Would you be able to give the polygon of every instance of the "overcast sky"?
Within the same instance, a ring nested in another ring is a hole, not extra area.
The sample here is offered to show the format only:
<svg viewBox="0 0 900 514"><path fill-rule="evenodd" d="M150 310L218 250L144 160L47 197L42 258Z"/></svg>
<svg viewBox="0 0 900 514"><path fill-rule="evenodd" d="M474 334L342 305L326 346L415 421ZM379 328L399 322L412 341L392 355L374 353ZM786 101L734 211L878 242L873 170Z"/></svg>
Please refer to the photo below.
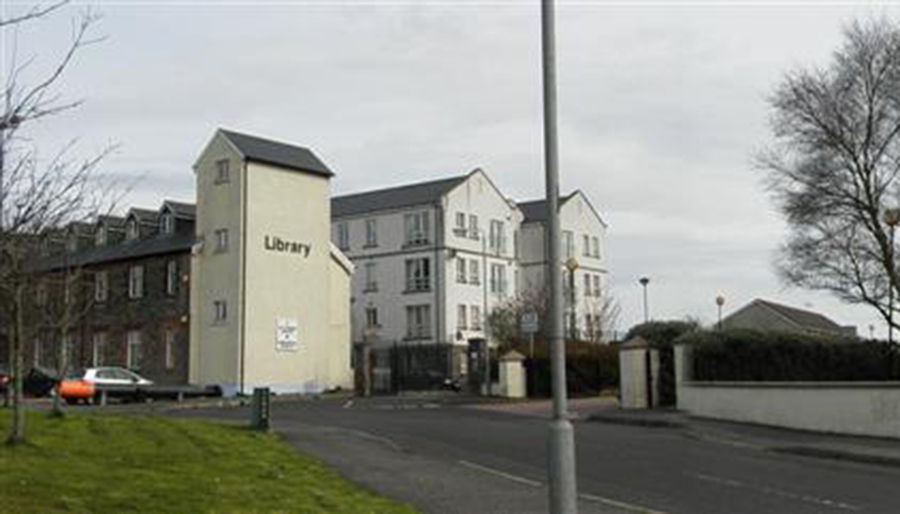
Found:
<svg viewBox="0 0 900 514"><path fill-rule="evenodd" d="M87 100L80 109L42 124L33 134L40 147L49 149L78 136L78 151L86 155L114 141L119 151L104 163L104 171L126 178L140 177L128 203L155 209L166 198L193 201L192 163L217 127L226 127L310 146L336 173L335 194L464 173L478 166L486 170L501 189L519 201L543 195L539 2L535 1L447 2L177 2L85 2L19 33L19 56L36 55L35 74L58 57L69 36L70 18L88 4L104 15L97 32L109 38L81 54L63 86L67 98ZM842 324L856 324L865 336L871 323L883 335L882 325L868 309L842 304L824 295L786 288L778 281L772 259L787 230L762 187L762 173L752 167L752 155L770 142L766 97L789 68L826 64L841 40L841 26L855 17L900 13L896 7L869 4L645 2L559 2L557 18L561 169L564 192L578 187L587 193L609 225L607 244L609 283L623 310L620 330L642 319L640 276L648 275L651 318L695 317L709 323L716 319L715 296L726 297L725 314L757 297L819 310ZM22 7L3 2L8 14ZM6 40L1 54L7 59L11 46Z"/></svg>

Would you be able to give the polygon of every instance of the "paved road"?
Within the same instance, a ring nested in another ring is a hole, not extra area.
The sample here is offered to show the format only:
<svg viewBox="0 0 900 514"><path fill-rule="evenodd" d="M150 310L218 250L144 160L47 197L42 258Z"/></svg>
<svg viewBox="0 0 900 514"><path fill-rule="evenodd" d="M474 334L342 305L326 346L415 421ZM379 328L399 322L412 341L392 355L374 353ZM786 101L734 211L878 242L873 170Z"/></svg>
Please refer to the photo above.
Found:
<svg viewBox="0 0 900 514"><path fill-rule="evenodd" d="M337 467L342 473L381 492L407 501L427 512L462 513L546 512L545 450L547 421L536 417L414 400L348 400L344 399L273 404L274 425L291 443ZM900 513L900 470L768 453L738 445L691 439L674 430L576 422L579 490L583 512L736 513ZM198 411L188 415L247 419L246 409Z"/></svg>

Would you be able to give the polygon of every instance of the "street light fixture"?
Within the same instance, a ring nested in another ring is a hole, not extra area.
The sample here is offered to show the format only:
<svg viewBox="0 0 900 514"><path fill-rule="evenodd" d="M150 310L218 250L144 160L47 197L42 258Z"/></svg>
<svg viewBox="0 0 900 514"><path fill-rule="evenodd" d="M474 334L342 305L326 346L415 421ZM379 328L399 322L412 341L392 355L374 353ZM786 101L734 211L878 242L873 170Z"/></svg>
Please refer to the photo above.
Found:
<svg viewBox="0 0 900 514"><path fill-rule="evenodd" d="M646 324L649 320L648 300L647 287L650 281L649 277L640 277L639 282L643 288L643 301L644 317L644 321Z"/></svg>
<svg viewBox="0 0 900 514"><path fill-rule="evenodd" d="M894 309L893 304L894 278L896 273L895 260L895 251L894 240L896 227L900 222L900 208L887 208L884 213L884 222L889 226L889 238L890 242L889 251L889 261L890 271L888 275L888 341L891 348L893 347L893 313Z"/></svg>
<svg viewBox="0 0 900 514"><path fill-rule="evenodd" d="M718 329L721 330L722 326L722 308L725 303L725 297L720 295L716 297L716 304L718 308Z"/></svg>

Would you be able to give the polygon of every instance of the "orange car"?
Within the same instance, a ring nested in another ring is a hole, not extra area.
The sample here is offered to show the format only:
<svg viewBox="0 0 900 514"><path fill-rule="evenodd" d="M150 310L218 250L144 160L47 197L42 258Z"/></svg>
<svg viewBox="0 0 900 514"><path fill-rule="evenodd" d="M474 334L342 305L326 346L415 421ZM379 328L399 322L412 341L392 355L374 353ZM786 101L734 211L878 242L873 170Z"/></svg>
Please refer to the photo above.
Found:
<svg viewBox="0 0 900 514"><path fill-rule="evenodd" d="M96 390L93 382L79 378L66 378L61 381L58 386L57 391L60 396L69 403L76 403L80 400L87 402L95 396Z"/></svg>

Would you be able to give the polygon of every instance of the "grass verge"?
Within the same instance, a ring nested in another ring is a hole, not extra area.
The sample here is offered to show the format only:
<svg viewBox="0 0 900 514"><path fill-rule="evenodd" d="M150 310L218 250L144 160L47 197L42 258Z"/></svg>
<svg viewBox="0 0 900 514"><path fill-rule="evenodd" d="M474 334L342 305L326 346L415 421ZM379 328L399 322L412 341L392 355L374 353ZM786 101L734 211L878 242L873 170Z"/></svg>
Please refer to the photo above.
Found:
<svg viewBox="0 0 900 514"><path fill-rule="evenodd" d="M42 412L28 412L29 444L13 447L0 443L0 512L20 513L71 512L111 513L131 512L214 513L294 512L313 513L413 513L412 509L354 485L316 460L298 453L276 435L256 433L248 429L205 421L143 416L70 415L63 419L55 419ZM9 427L9 411L0 411L0 437L5 438Z"/></svg>

